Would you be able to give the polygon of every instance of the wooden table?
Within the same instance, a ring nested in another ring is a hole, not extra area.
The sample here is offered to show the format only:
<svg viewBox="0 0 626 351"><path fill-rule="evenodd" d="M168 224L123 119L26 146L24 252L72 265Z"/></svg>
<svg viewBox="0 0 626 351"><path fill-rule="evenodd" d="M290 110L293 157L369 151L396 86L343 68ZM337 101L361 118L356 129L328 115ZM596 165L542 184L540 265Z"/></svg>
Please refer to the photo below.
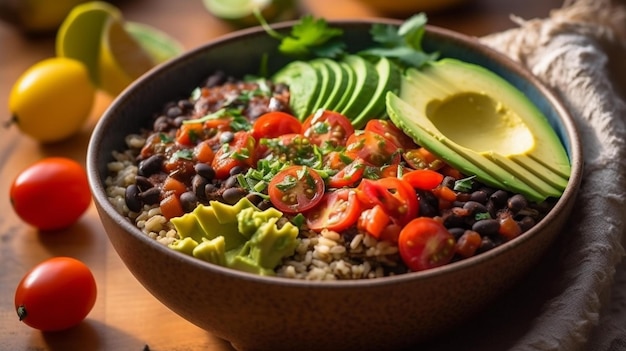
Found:
<svg viewBox="0 0 626 351"><path fill-rule="evenodd" d="M0 130L0 350L143 350L148 348L152 350L231 350L230 345L189 323L170 311L149 294L131 275L110 245L93 206L72 228L54 233L41 233L21 222L12 210L8 195L10 183L22 168L45 156L67 156L83 162L90 133L98 117L110 102L110 98L99 95L89 123L79 135L63 143L43 146L19 134L16 127ZM97 303L85 322L72 329L57 333L42 333L19 322L13 307L14 291L21 277L36 264L53 256L73 256L88 264L96 276L99 292ZM180 40L187 50L234 29L214 18L204 10L200 0L173 1L169 0L135 0L116 2L127 18L156 26ZM514 27L509 15L515 14L523 18L546 17L551 9L562 5L560 0L473 0L470 4L446 12L429 14L429 23L449 28L475 36L479 36ZM8 119L7 101L11 86L21 73L37 61L54 55L54 37L27 38L8 24L0 23L0 109L0 120ZM304 10L329 19L381 16L355 0L307 0L300 2Z"/></svg>

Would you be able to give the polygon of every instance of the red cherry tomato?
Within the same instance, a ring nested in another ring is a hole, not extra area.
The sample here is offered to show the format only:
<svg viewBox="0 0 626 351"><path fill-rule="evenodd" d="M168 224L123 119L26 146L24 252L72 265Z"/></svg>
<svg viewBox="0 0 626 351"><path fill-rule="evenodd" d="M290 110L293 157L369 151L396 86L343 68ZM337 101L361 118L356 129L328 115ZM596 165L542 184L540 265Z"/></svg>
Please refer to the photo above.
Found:
<svg viewBox="0 0 626 351"><path fill-rule="evenodd" d="M271 203L279 210L285 213L297 213L304 212L314 207L321 201L324 194L325 185L323 180L317 172L306 166L289 166L281 171L272 179L268 185L268 193Z"/></svg>
<svg viewBox="0 0 626 351"><path fill-rule="evenodd" d="M302 134L311 140L313 144L324 147L327 143L334 147L339 146L345 146L348 139L354 132L354 128L347 117L337 112L324 110L320 110L307 118L302 125Z"/></svg>
<svg viewBox="0 0 626 351"><path fill-rule="evenodd" d="M296 117L284 112L275 111L273 112L269 112L262 115L257 119L255 121L252 127L252 134L254 138L258 140L261 138L275 138L285 134L300 133L302 129L302 126L300 122Z"/></svg>
<svg viewBox="0 0 626 351"><path fill-rule="evenodd" d="M416 148L418 147L413 140L391 122L387 120L375 119L371 119L366 125L364 129L366 131L371 131L376 133L384 137L394 144L397 148L410 149Z"/></svg>
<svg viewBox="0 0 626 351"><path fill-rule="evenodd" d="M357 159L344 167L335 174L328 179L328 186L334 188L340 188L350 186L352 186L362 179L366 166L363 160Z"/></svg>
<svg viewBox="0 0 626 351"><path fill-rule="evenodd" d="M429 217L420 217L411 221L401 230L398 240L398 249L404 263L413 271L420 271L444 265L450 262L455 252L455 240L452 234L447 230L443 224Z"/></svg>
<svg viewBox="0 0 626 351"><path fill-rule="evenodd" d="M424 169L416 169L403 174L401 178L403 180L410 184L413 188L423 190L431 190L435 188L440 185L444 178L444 176L440 173L432 170Z"/></svg>
<svg viewBox="0 0 626 351"><path fill-rule="evenodd" d="M346 148L346 154L355 158L361 158L367 163L373 166L380 167L386 165L399 163L400 155L395 144L379 134L369 131L363 131L351 135L347 141Z"/></svg>
<svg viewBox="0 0 626 351"><path fill-rule="evenodd" d="M21 172L12 182L10 190L10 200L13 207L18 216L27 223L41 230L56 230L65 228L76 222L89 207L91 200L91 194L86 173L83 167L75 161L67 158L57 157L50 157L41 160L33 164Z"/></svg>
<svg viewBox="0 0 626 351"><path fill-rule="evenodd" d="M42 262L36 266L22 278L16 290L14 302L20 320L31 327L44 331L57 331L67 329L76 325L85 319L95 304L97 293L96 282L90 269L83 263L75 259L67 257L55 257Z"/></svg>
<svg viewBox="0 0 626 351"><path fill-rule="evenodd" d="M230 143L224 144L216 151L211 165L215 171L217 179L226 179L230 174L230 170L237 166L248 167L255 166L257 157L255 150L256 146L256 142L249 132L243 131L234 132L234 138Z"/></svg>
<svg viewBox="0 0 626 351"><path fill-rule="evenodd" d="M357 188L359 200L368 208L372 208L378 205L391 217L396 220L398 224L403 225L415 218L418 214L419 208L419 204L415 190L406 182L401 179L390 177L375 180L363 179Z"/></svg>
<svg viewBox="0 0 626 351"><path fill-rule="evenodd" d="M427 169L438 170L445 166L445 162L440 159L429 151L422 147L403 151L402 157L409 166L414 169Z"/></svg>
<svg viewBox="0 0 626 351"><path fill-rule="evenodd" d="M307 224L310 229L318 232L324 229L340 232L347 229L356 223L359 217L361 210L361 206L358 200L354 189L347 188L343 188L325 194L322 199L320 204L311 211L306 214L307 220Z"/></svg>

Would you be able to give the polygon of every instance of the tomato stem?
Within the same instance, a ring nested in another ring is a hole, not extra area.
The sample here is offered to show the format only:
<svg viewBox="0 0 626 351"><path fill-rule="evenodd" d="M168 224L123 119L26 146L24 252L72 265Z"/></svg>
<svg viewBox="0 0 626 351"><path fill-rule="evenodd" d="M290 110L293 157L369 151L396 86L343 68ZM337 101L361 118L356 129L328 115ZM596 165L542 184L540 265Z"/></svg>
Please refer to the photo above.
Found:
<svg viewBox="0 0 626 351"><path fill-rule="evenodd" d="M20 305L17 309L17 313L19 318L19 321L23 321L27 316L28 314L26 309L24 305Z"/></svg>

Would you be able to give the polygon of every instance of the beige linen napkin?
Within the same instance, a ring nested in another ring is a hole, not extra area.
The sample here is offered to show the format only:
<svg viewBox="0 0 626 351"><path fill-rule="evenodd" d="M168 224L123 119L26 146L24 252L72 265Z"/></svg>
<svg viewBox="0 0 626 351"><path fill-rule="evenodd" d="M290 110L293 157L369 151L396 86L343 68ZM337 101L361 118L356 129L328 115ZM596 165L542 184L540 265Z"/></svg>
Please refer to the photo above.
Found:
<svg viewBox="0 0 626 351"><path fill-rule="evenodd" d="M583 146L585 166L583 180L573 215L552 249L528 277L476 319L427 346L425 350L626 350L626 265L619 267L624 251L621 241L625 231L626 221L626 87L626 4L605 0L565 1L562 8L554 10L548 18L524 21L515 17L518 28L481 38L484 43L504 53L527 67L560 97L570 112L579 130Z"/></svg>

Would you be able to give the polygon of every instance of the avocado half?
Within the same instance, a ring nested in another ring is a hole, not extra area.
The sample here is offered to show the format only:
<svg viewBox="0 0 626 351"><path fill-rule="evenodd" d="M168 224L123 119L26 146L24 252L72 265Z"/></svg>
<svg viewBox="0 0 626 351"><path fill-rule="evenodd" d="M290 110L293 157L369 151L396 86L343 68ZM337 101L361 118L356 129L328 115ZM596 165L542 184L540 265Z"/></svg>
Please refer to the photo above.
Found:
<svg viewBox="0 0 626 351"><path fill-rule="evenodd" d="M571 170L570 161L563 145L545 116L524 94L498 75L483 67L454 59L446 58L419 69L410 68L403 75L399 94L387 93L387 111L392 121L421 145L466 175L475 175L478 180L491 186L523 194L530 200L540 202L550 197L559 197L567 185Z"/></svg>

